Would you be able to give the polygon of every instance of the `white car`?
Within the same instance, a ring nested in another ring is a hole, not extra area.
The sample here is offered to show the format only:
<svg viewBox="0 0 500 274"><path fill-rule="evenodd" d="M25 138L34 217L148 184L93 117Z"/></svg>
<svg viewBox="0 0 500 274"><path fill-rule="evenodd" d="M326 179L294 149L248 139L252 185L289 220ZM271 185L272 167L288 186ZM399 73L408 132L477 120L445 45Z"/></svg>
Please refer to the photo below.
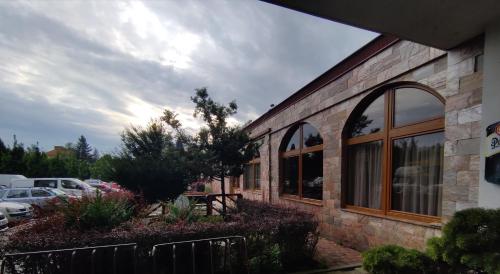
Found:
<svg viewBox="0 0 500 274"><path fill-rule="evenodd" d="M2 232L8 229L8 220L3 213L0 212L0 232Z"/></svg>
<svg viewBox="0 0 500 274"><path fill-rule="evenodd" d="M74 178L30 178L26 179L13 180L10 187L12 188L29 187L38 187L59 189L63 191L69 195L76 196L91 195L95 195L96 189L88 184L78 179Z"/></svg>
<svg viewBox="0 0 500 274"><path fill-rule="evenodd" d="M9 222L15 221L19 221L25 219L29 219L33 217L33 208L31 205L23 203L7 202L0 202L0 213L1 213L7 218Z"/></svg>

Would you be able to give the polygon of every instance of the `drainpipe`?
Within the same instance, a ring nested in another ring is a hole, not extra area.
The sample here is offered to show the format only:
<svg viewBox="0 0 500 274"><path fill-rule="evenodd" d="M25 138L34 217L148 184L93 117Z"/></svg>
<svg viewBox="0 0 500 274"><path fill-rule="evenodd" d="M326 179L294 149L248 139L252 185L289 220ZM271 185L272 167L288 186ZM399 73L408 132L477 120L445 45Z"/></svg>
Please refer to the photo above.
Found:
<svg viewBox="0 0 500 274"><path fill-rule="evenodd" d="M270 127L268 130L269 134L268 132L268 195L269 203L272 204L272 159L272 154L271 141L271 137L272 131Z"/></svg>

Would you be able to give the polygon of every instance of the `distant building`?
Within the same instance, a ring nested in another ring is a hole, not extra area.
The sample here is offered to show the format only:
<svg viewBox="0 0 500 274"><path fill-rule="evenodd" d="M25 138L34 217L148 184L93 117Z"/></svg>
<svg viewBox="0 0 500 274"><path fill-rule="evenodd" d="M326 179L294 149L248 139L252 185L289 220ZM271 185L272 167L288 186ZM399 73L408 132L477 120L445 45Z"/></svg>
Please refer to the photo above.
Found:
<svg viewBox="0 0 500 274"><path fill-rule="evenodd" d="M54 149L47 152L46 153L49 158L53 158L58 156L59 155L64 156L68 156L72 154L73 152L73 151L63 146L54 146Z"/></svg>

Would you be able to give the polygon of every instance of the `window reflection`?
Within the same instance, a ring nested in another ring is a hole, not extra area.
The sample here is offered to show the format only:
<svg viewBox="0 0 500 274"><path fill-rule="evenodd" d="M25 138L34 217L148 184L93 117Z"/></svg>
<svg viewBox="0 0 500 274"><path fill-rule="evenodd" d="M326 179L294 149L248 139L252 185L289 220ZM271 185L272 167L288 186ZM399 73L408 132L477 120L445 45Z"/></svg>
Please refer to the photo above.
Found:
<svg viewBox="0 0 500 274"><path fill-rule="evenodd" d="M441 216L441 202L443 163L443 149L444 133L438 133L423 135L395 140L393 144L393 152L392 209L401 211L436 216Z"/></svg>
<svg viewBox="0 0 500 274"><path fill-rule="evenodd" d="M323 151L318 151L316 152L306 153L302 155L302 185L303 197L307 198L316 199L322 199L323 189Z"/></svg>
<svg viewBox="0 0 500 274"><path fill-rule="evenodd" d="M303 146L306 147L311 147L317 145L319 145L323 143L323 139L322 139L320 134L319 133L314 127L309 124L304 124L303 127Z"/></svg>
<svg viewBox="0 0 500 274"><path fill-rule="evenodd" d="M378 132L383 130L384 126L384 95L380 96L367 107L364 112L355 119L352 123L350 131L350 137L355 137Z"/></svg>
<svg viewBox="0 0 500 274"><path fill-rule="evenodd" d="M286 149L286 151L289 151L294 150L299 148L300 142L300 128L297 128L293 135L291 136L289 141L288 142Z"/></svg>
<svg viewBox="0 0 500 274"><path fill-rule="evenodd" d="M396 90L395 97L395 109L394 122L396 127L397 127L431 119L444 116L444 110L442 102L436 97L428 92L414 88L401 88Z"/></svg>
<svg viewBox="0 0 500 274"><path fill-rule="evenodd" d="M283 193L295 195L298 195L298 175L299 161L299 157L295 156L295 157L284 158L283 161Z"/></svg>

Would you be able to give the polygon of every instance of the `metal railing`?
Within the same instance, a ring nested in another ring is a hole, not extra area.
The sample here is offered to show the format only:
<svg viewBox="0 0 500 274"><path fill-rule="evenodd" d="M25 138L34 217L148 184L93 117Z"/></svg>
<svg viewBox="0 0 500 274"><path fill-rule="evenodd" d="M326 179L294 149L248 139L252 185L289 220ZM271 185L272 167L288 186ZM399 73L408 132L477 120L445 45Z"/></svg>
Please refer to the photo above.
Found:
<svg viewBox="0 0 500 274"><path fill-rule="evenodd" d="M248 273L248 262L246 238L241 236L231 236L205 239L190 241L184 241L160 244L154 246L151 254L153 262L153 274L164 273L170 273L174 274L183 273L189 273L193 274L204 273ZM190 264L179 264L178 261L190 261Z"/></svg>
<svg viewBox="0 0 500 274"><path fill-rule="evenodd" d="M4 254L1 264L0 269L0 274L13 273L89 273L93 274L98 273L124 273L119 270L118 265L120 254L123 250L127 250L131 253L128 257L132 265L127 268L129 273L136 273L137 265L137 244L133 243L128 244L108 245L79 248L64 249L16 253ZM123 258L120 262L124 262Z"/></svg>
<svg viewBox="0 0 500 274"><path fill-rule="evenodd" d="M1 260L0 269L0 274L33 273L67 273L71 274L84 273L96 274L101 273L150 273L151 267L154 274L165 273L179 274L224 273L248 273L247 238L240 236L223 237L155 244L150 251L141 252L143 257L138 257L138 245L134 243L53 250L5 254Z"/></svg>

